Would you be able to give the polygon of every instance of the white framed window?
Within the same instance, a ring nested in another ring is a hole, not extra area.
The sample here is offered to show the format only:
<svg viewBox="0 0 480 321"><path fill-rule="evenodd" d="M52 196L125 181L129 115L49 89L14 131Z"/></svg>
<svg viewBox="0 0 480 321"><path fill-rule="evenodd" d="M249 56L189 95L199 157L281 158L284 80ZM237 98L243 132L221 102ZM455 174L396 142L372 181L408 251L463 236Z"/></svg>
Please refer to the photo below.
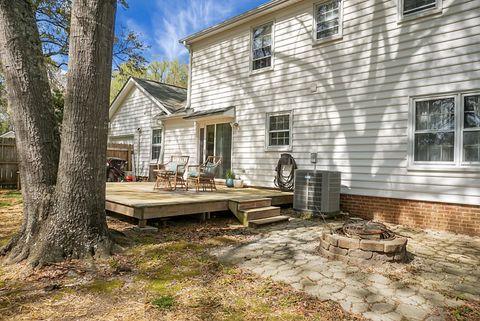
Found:
<svg viewBox="0 0 480 321"><path fill-rule="evenodd" d="M161 158L162 138L163 129L153 129L152 132L152 143L151 148L152 152L151 153L151 157L152 161L157 161Z"/></svg>
<svg viewBox="0 0 480 321"><path fill-rule="evenodd" d="M413 168L417 167L436 168L464 168L480 166L480 93L455 93L450 95L412 98L410 115L411 121L409 159L409 165Z"/></svg>
<svg viewBox="0 0 480 321"><path fill-rule="evenodd" d="M314 21L313 36L314 42L320 42L337 39L341 38L343 33L343 7L342 0L330 0L314 4Z"/></svg>
<svg viewBox="0 0 480 321"><path fill-rule="evenodd" d="M287 112L271 113L266 114L266 148L273 150L288 150L291 148L292 138L292 111Z"/></svg>
<svg viewBox="0 0 480 321"><path fill-rule="evenodd" d="M441 12L443 4L443 0L398 0L398 14L400 20L404 20L408 18L412 18L419 17L435 13Z"/></svg>
<svg viewBox="0 0 480 321"><path fill-rule="evenodd" d="M462 141L463 149L462 161L467 164L480 164L480 93L475 94L468 94L462 95L463 109L463 132Z"/></svg>
<svg viewBox="0 0 480 321"><path fill-rule="evenodd" d="M253 72L261 70L273 69L274 36L273 30L274 26L273 22L270 22L257 27L252 28L251 39L251 69Z"/></svg>

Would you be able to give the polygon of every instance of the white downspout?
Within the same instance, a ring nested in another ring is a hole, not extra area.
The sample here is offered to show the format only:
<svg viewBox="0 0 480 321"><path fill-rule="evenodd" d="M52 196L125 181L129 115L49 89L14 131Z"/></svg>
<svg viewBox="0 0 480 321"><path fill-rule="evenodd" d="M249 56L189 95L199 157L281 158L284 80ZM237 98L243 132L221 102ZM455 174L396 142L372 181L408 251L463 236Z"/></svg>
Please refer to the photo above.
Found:
<svg viewBox="0 0 480 321"><path fill-rule="evenodd" d="M185 109L187 109L191 108L191 102L192 82L192 71L193 55L191 47L185 40L183 44L187 49L189 52L189 58L188 73L187 92L187 103L185 107Z"/></svg>

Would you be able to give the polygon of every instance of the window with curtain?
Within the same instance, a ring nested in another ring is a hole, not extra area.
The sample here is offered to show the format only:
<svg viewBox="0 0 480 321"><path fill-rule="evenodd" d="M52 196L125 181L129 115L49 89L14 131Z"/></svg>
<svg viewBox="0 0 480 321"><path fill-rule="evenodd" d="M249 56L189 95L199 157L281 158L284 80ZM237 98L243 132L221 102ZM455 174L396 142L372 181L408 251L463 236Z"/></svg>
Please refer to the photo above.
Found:
<svg viewBox="0 0 480 321"><path fill-rule="evenodd" d="M459 167L472 165L476 166L480 165L480 93L457 93L449 96L439 97L429 97L413 99L412 111L413 115L413 136L411 140L413 145L411 158L413 164L428 165L444 164Z"/></svg>
<svg viewBox="0 0 480 321"><path fill-rule="evenodd" d="M273 45L273 36L272 32L273 28L273 23L271 22L266 24L259 27L254 28L252 32L252 69L253 71L272 67Z"/></svg>
<svg viewBox="0 0 480 321"><path fill-rule="evenodd" d="M340 37L342 34L342 28L341 24L342 20L341 14L342 14L341 6L342 4L340 0L334 0L332 1L324 2L320 3L315 6L315 29L316 27L315 38L317 40L322 40L329 39L335 37Z"/></svg>

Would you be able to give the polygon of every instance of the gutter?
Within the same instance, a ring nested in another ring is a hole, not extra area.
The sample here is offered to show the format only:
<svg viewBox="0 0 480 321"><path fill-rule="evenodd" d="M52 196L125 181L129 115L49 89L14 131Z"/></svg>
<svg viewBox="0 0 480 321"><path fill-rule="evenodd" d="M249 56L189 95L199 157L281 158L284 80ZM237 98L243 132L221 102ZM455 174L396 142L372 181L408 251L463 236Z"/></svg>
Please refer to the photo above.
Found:
<svg viewBox="0 0 480 321"><path fill-rule="evenodd" d="M224 21L206 29L200 31L184 38L179 41L180 43L185 44L190 44L196 41L209 36L218 32L224 29L229 29L253 19L290 5L299 2L303 0L272 0L246 12Z"/></svg>
<svg viewBox="0 0 480 321"><path fill-rule="evenodd" d="M186 116L187 114L186 112L182 112L180 113L179 113L168 115L158 117L158 119L163 120L168 120L182 118Z"/></svg>

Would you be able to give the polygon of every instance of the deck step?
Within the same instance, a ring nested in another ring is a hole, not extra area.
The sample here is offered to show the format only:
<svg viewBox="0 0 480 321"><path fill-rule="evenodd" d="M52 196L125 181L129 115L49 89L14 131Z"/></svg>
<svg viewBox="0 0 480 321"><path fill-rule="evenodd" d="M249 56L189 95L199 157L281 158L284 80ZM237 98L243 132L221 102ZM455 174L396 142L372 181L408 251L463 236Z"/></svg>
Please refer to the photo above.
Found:
<svg viewBox="0 0 480 321"><path fill-rule="evenodd" d="M245 217L246 221L251 221L253 220L267 218L276 216L280 215L280 209L279 207L267 206L268 207L264 207L251 209L240 211L243 215Z"/></svg>
<svg viewBox="0 0 480 321"><path fill-rule="evenodd" d="M281 215L277 216L266 218L259 219L248 221L248 226L251 227L255 228L266 225L271 224L284 222L288 221L290 217L288 216L279 216Z"/></svg>
<svg viewBox="0 0 480 321"><path fill-rule="evenodd" d="M259 198L257 199L243 199L231 200L229 201L235 205L236 205L236 209L240 211L245 210L256 208L265 207L271 206L272 200L271 198Z"/></svg>

